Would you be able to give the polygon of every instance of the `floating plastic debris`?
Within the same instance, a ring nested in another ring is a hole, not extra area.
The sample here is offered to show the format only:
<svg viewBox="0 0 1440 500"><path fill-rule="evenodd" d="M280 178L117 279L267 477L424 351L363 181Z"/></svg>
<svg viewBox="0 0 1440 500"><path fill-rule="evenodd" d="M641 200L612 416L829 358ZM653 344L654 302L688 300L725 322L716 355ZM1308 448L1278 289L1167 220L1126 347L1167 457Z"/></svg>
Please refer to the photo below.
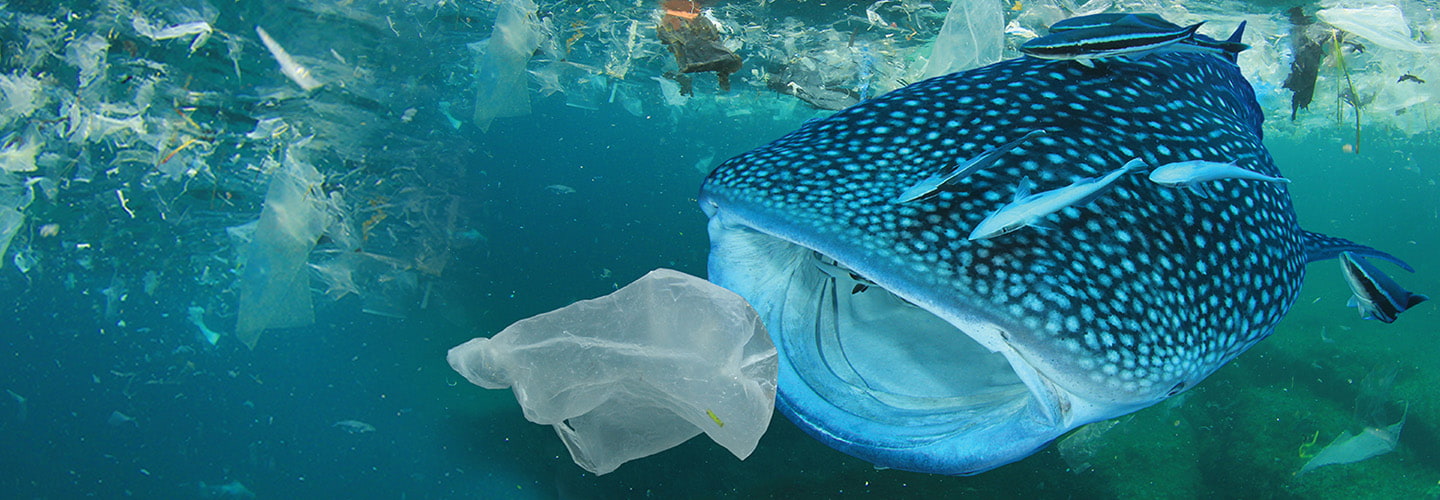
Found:
<svg viewBox="0 0 1440 500"><path fill-rule="evenodd" d="M723 93L730 90L730 76L742 67L742 58L734 53L721 37L722 25L709 10L702 10L698 3L691 0L665 0L662 5L662 17L657 29L658 37L671 50L680 72L675 77L682 89L682 94L691 95L689 73L714 72L717 76L717 85Z"/></svg>
<svg viewBox="0 0 1440 500"><path fill-rule="evenodd" d="M243 484L236 479L224 484L210 486L203 482L198 484L200 490L201 498L220 499L249 500L255 499L256 495Z"/></svg>
<svg viewBox="0 0 1440 500"><path fill-rule="evenodd" d="M16 209L8 207L0 207L0 267L3 267L4 263L3 257L13 239L18 232L24 220L24 215Z"/></svg>
<svg viewBox="0 0 1440 500"><path fill-rule="evenodd" d="M32 172L37 170L36 158L44 142L36 138L27 138L17 135L6 139L7 145L0 145L0 170L11 172Z"/></svg>
<svg viewBox="0 0 1440 500"><path fill-rule="evenodd" d="M1123 419L1112 419L1085 425L1079 428L1060 440L1056 446L1072 473L1080 474L1090 470L1093 466L1092 461L1104 443L1103 437Z"/></svg>
<svg viewBox="0 0 1440 500"><path fill-rule="evenodd" d="M113 411L107 419L107 423L108 425L117 427L122 425L129 424L138 426L138 422L135 418L118 411Z"/></svg>
<svg viewBox="0 0 1440 500"><path fill-rule="evenodd" d="M682 94L681 85L673 80L657 76L651 78L657 81L660 87L662 95L667 105L672 106L684 106L690 98L690 96Z"/></svg>
<svg viewBox="0 0 1440 500"><path fill-rule="evenodd" d="M109 46L109 41L104 37L95 33L91 33L83 37L77 37L67 45L65 57L66 61L80 70L78 77L78 88L84 89L96 81L106 66L105 53Z"/></svg>
<svg viewBox="0 0 1440 500"><path fill-rule="evenodd" d="M360 294L360 288L355 282L354 274L357 259L356 254L347 252L339 255L323 263L312 263L308 264L318 279L327 286L323 293L332 300L338 300L349 294Z"/></svg>
<svg viewBox="0 0 1440 500"><path fill-rule="evenodd" d="M451 349L447 357L451 366L473 383L489 389L512 388L529 421L554 427L578 465L595 474L609 473L627 461L655 454L680 444L703 432L742 460L749 455L768 426L774 408L777 371L776 351L755 311L739 296L704 280L677 271L659 269L609 295L580 302L512 324L491 338L477 338Z"/></svg>
<svg viewBox="0 0 1440 500"><path fill-rule="evenodd" d="M1296 474L1300 475L1320 467L1330 465L1354 463L1388 453L1396 447L1405 419L1404 415L1399 422L1385 427L1367 427L1357 434L1353 434L1348 431L1343 432L1307 462Z"/></svg>
<svg viewBox="0 0 1440 500"><path fill-rule="evenodd" d="M141 35L159 41L183 37L191 35L196 35L189 47L189 52L193 53L207 42L214 30L209 22L197 21L179 24L162 28L157 27L142 17L136 17L132 22L132 27ZM262 33L262 38L266 36Z"/></svg>
<svg viewBox="0 0 1440 500"><path fill-rule="evenodd" d="M315 321L309 288L309 275L300 271L320 236L329 223L320 188L324 178L313 166L287 153L282 166L272 177L261 216L250 241L243 250L244 262L240 277L240 305L235 335L247 346L253 348L264 329L303 326Z"/></svg>
<svg viewBox="0 0 1440 500"><path fill-rule="evenodd" d="M922 78L928 78L974 68L999 61L1004 43L1005 20L998 3L992 0L956 0L951 6L931 51L930 57L922 73Z"/></svg>
<svg viewBox="0 0 1440 500"><path fill-rule="evenodd" d="M211 345L216 345L221 335L221 334L212 330L205 324L204 319L205 309L198 306L192 306L187 309L188 318L190 322L198 328L201 338Z"/></svg>
<svg viewBox="0 0 1440 500"><path fill-rule="evenodd" d="M1316 17L1337 28L1359 36L1382 47L1409 52L1431 52L1437 50L1437 45L1419 43L1414 40L1407 20L1398 6L1393 5L1371 5L1355 8L1336 7L1317 11Z"/></svg>
<svg viewBox="0 0 1440 500"><path fill-rule="evenodd" d="M254 130L246 134L247 138L254 140L268 139L278 137L289 130L289 126L282 117L270 117L268 118L263 118L257 121Z"/></svg>
<svg viewBox="0 0 1440 500"><path fill-rule="evenodd" d="M471 46L479 53L476 79L478 88L474 116L475 125L487 132L494 118L521 116L531 113L525 67L544 36L536 16L537 6L532 0L506 0L500 6L492 33L488 40Z"/></svg>
<svg viewBox="0 0 1440 500"><path fill-rule="evenodd" d="M16 72L10 75L0 74L0 129L9 126L13 120L22 120L30 116L47 101L41 82L35 77Z"/></svg>
<svg viewBox="0 0 1440 500"><path fill-rule="evenodd" d="M14 253L13 262L18 270L23 274L28 273L39 261L39 254L35 251L33 247L27 246L17 249Z"/></svg>

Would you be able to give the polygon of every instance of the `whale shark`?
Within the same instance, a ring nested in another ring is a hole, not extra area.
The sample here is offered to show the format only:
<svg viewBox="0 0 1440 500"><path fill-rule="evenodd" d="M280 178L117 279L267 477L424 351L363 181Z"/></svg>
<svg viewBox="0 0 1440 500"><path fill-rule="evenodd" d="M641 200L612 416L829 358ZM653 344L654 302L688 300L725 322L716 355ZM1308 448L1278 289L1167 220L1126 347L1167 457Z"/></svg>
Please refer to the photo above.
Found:
<svg viewBox="0 0 1440 500"><path fill-rule="evenodd" d="M1224 162L1274 178L1281 174L1263 143L1263 115L1251 86L1229 58L1206 52L1172 51L1098 65L1024 57L925 80L806 124L773 142L730 159L708 174L697 201L708 218L710 280L741 295L759 312L779 352L778 409L804 431L832 447L881 467L950 475L977 474L1029 456L1073 428L1134 412L1187 390L1273 332L1297 297L1308 262L1351 253L1404 262L1361 244L1300 229L1286 183L1214 180L1210 197L1196 197L1152 183L1143 175L1123 175L1094 200L1046 215L1043 228L976 240L966 238L981 221L1011 201L1015 186L1028 177L1038 190L1056 189L1115 170L1135 158L1151 166L1198 160ZM918 197L902 195L939 174L946 185ZM957 165L986 154L985 167L948 178Z"/></svg>

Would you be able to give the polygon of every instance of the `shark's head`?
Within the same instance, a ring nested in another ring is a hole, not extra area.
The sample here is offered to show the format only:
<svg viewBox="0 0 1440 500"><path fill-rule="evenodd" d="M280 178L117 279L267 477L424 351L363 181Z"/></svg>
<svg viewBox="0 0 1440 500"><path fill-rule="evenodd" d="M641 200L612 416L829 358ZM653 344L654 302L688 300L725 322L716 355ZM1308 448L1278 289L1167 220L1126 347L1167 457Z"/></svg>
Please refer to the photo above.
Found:
<svg viewBox="0 0 1440 500"><path fill-rule="evenodd" d="M1042 192L1110 172L1136 157L1151 166L1190 160L1233 162L1265 175L1279 175L1261 140L1261 113L1251 88L1234 64L1214 55L1178 52L1087 67L1073 62L1023 58L921 82L806 125L775 142L726 161L707 178L700 196L711 234L710 279L746 298L763 317L780 352L779 408L801 427L830 445L884 467L948 474L973 474L1018 460L1079 425L1136 411L1187 389L1270 333L1297 296L1306 260L1304 239L1283 184L1215 180L1210 198L1156 184L1137 174L1120 177L1104 195L1044 217L1043 225L973 242L966 237L979 222L1010 200L1022 178L1031 178ZM901 194L936 172L1038 130L1045 130L930 198L901 202Z"/></svg>

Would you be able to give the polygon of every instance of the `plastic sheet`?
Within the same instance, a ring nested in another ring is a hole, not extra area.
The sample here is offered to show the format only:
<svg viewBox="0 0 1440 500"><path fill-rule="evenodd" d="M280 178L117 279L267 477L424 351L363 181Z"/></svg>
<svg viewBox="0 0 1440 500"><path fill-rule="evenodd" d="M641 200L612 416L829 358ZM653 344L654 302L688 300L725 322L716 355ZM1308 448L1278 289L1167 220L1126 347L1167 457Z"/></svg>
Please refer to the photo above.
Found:
<svg viewBox="0 0 1440 500"><path fill-rule="evenodd" d="M187 308L187 318L197 329L201 339L211 345L217 344L221 334L212 330L205 324L204 319L205 311L203 307L195 306L191 306Z"/></svg>
<svg viewBox="0 0 1440 500"><path fill-rule="evenodd" d="M240 278L240 298L236 337L249 347L254 347L264 329L303 326L314 321L307 273L300 272L317 240L329 223L320 189L323 177L314 167L287 154L282 166L274 175L269 186L263 211L250 240L243 252L243 267Z"/></svg>
<svg viewBox="0 0 1440 500"><path fill-rule="evenodd" d="M205 44L209 39L214 31L212 25L206 21L195 21L164 27L154 25L148 20L142 17L135 17L132 22L132 26L138 34L159 41L195 35L189 47L189 51L193 53Z"/></svg>
<svg viewBox="0 0 1440 500"><path fill-rule="evenodd" d="M73 40L67 45L65 59L73 66L79 69L78 82L79 88L83 89L91 85L100 75L106 67L105 52L109 47L109 42L102 36L93 33L84 37L80 37Z"/></svg>
<svg viewBox="0 0 1440 500"><path fill-rule="evenodd" d="M491 38L475 47L479 54L476 81L478 90L474 114L475 125L487 132L494 118L522 116L530 113L530 101L527 91L526 66L544 36L536 17L537 5L530 0L507 0L500 5Z"/></svg>
<svg viewBox="0 0 1440 500"><path fill-rule="evenodd" d="M1388 453L1396 447L1404 422L1403 416L1400 422L1384 427L1368 427L1358 433L1343 432L1328 445L1313 457L1298 471L1297 475L1306 473L1317 468L1329 465L1354 463Z"/></svg>
<svg viewBox="0 0 1440 500"><path fill-rule="evenodd" d="M1413 52L1428 52L1438 50L1435 45L1418 43L1413 39L1409 25L1400 8L1394 5L1368 5L1355 8L1339 7L1324 9L1315 13L1318 18L1335 27L1363 38L1380 46L1392 49Z"/></svg>
<svg viewBox="0 0 1440 500"><path fill-rule="evenodd" d="M0 171L15 172L31 172L37 170L36 157L43 142L37 138L26 138L22 136L10 136L0 142L9 143L9 146L0 147Z"/></svg>
<svg viewBox="0 0 1440 500"><path fill-rule="evenodd" d="M691 97L682 93L680 84L672 80L661 77L652 77L659 85L663 99L668 106L684 106Z"/></svg>
<svg viewBox="0 0 1440 500"><path fill-rule="evenodd" d="M46 102L46 98L41 82L35 77L17 73L10 75L0 74L0 129L7 127L14 121L22 120L30 116Z"/></svg>
<svg viewBox="0 0 1440 500"><path fill-rule="evenodd" d="M13 239L18 232L24 220L24 215L16 209L8 207L0 207L0 267L4 266L4 256Z"/></svg>
<svg viewBox="0 0 1440 500"><path fill-rule="evenodd" d="M999 61L1004 43L1005 21L998 2L991 0L957 0L952 4L932 49L930 57L922 74L922 78L929 78L986 65Z"/></svg>
<svg viewBox="0 0 1440 500"><path fill-rule="evenodd" d="M554 427L578 465L596 474L609 473L625 462L674 447L703 431L742 460L752 452L773 414L777 374L776 351L756 313L741 297L704 280L672 270L659 269L607 296L588 300L517 322L490 338L477 338L449 350L449 364L474 384L493 389L512 388L529 421Z"/></svg>
<svg viewBox="0 0 1440 500"><path fill-rule="evenodd" d="M311 263L307 265L314 271L314 276L322 282L325 286L324 294L332 300L338 300L349 294L361 294L360 290L354 279L354 272L359 258L356 254L347 252L338 255L322 263Z"/></svg>
<svg viewBox="0 0 1440 500"><path fill-rule="evenodd" d="M1060 440L1056 446L1072 473L1080 474L1093 467L1092 459L1096 456L1103 443L1103 437L1120 422L1120 419L1112 419L1085 425Z"/></svg>

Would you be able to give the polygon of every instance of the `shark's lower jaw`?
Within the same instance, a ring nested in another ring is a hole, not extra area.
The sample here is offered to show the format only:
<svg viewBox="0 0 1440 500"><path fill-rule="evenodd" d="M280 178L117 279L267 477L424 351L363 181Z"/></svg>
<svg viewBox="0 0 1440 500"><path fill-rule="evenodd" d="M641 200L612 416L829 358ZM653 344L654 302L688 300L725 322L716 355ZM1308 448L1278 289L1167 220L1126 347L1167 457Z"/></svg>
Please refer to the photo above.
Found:
<svg viewBox="0 0 1440 500"><path fill-rule="evenodd" d="M710 280L745 297L763 318L780 353L778 408L805 431L836 449L884 467L920 472L959 475L976 474L1025 458L1075 426L1134 410L1094 405L1054 384L1004 341L1005 330L992 323L966 319L980 317L961 310L936 311L912 304L884 287L883 278L873 283L844 269L844 255L836 262L815 248L759 230L740 218L710 204Z"/></svg>

